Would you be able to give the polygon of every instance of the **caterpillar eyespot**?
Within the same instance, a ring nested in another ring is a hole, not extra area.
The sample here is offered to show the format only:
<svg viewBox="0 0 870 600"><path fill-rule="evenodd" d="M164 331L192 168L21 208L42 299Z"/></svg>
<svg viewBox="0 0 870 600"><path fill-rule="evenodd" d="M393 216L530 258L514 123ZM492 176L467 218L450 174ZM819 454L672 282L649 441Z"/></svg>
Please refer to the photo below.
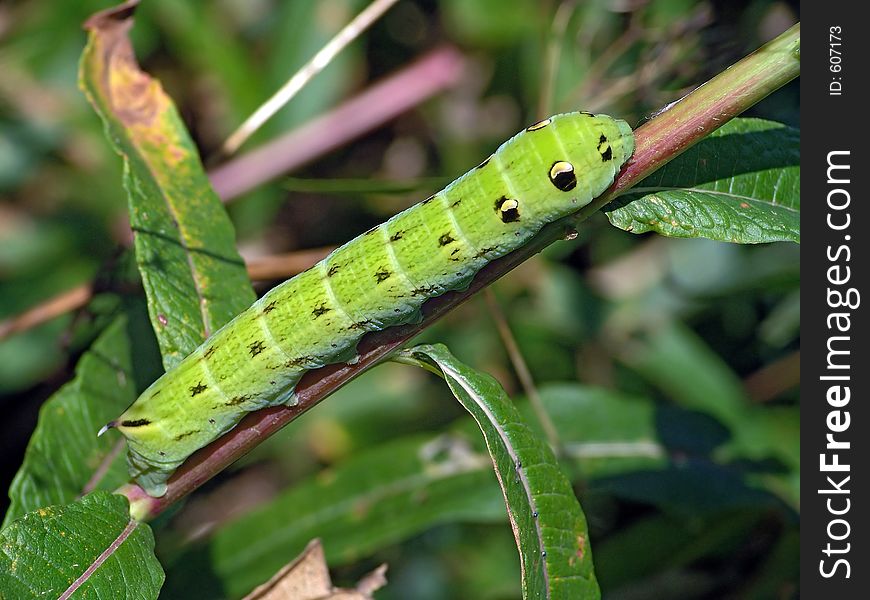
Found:
<svg viewBox="0 0 870 600"><path fill-rule="evenodd" d="M430 298L467 287L477 272L489 262L525 245L544 225L571 214L605 191L634 152L634 135L626 122L603 115L568 112L539 121L508 140L490 157L439 192L335 250L319 264L276 287L208 339L180 363L153 383L125 412L102 429L116 428L127 438L130 473L150 496L163 496L168 478L192 453L229 431L249 412L270 406L295 405L294 388L304 373L328 364L358 360L356 346L363 334L421 320L421 305Z"/></svg>

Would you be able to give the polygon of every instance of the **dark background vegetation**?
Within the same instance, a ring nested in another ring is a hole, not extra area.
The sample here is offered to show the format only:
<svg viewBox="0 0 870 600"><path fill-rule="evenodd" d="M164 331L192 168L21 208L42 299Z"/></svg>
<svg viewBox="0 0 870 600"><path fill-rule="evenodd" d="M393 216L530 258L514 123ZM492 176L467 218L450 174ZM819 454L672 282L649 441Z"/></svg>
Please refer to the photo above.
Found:
<svg viewBox="0 0 870 600"><path fill-rule="evenodd" d="M747 247L699 240L672 240L618 231L602 217L592 219L575 242L558 244L493 287L543 395L574 394L582 383L630 395L653 410L658 439L667 449L669 468L599 477L577 471L571 477L588 516L599 577L607 598L786 598L797 593L798 474L787 449L796 454L799 318L798 248L784 244ZM424 180L411 194L296 192L284 181L265 185L230 204L242 252L248 257L341 243L434 190L423 178L450 180L475 164L515 131L543 114L582 108L617 115L635 125L798 20L797 2L754 1L626 0L579 2L571 12L558 3L529 0L402 0L259 133L249 148L307 120L442 43L456 45L469 62L461 84L292 175L320 180L347 178ZM119 159L111 151L97 119L76 86L77 61L86 38L80 24L107 2L31 1L0 4L0 321L103 273L129 243ZM212 1L145 0L132 33L143 68L162 81L181 111L208 165L223 139L364 4L359 1ZM446 430L467 417L442 386L406 368L389 365L377 368L317 408L202 492L222 490L223 512L263 501L280 488L360 451L410 433ZM350 581L381 560L391 563L391 583L380 598L509 598L518 595L518 562L509 527L502 523L445 524L337 570L337 582ZM0 341L0 487L7 487L22 458L42 401L63 384L100 325L99 304ZM443 341L462 359L495 375L516 398L522 394L484 302L476 299L424 334L424 339ZM752 429L716 410L717 395L735 397L783 426L776 433L783 452L754 454L733 441ZM753 109L752 115L797 125L799 102L796 82ZM569 14L555 78L548 78L546 64L556 10ZM193 498L173 527L194 529L204 507ZM260 292L276 282L258 282Z"/></svg>

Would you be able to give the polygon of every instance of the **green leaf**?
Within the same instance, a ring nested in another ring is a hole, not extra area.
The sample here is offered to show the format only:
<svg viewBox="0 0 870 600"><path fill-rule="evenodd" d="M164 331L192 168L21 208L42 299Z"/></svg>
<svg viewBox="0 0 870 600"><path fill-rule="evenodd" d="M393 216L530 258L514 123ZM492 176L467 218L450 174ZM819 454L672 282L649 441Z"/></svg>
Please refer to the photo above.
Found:
<svg viewBox="0 0 870 600"><path fill-rule="evenodd" d="M543 404L556 427L561 441L565 465L577 469L583 480L638 470L655 470L667 465L667 457L656 430L655 406L651 400L623 394L607 389L569 383L542 385L538 390ZM521 412L534 431L543 436L531 406L527 403L518 403Z"/></svg>
<svg viewBox="0 0 870 600"><path fill-rule="evenodd" d="M321 538L330 564L347 564L386 546L442 523L453 522L499 522L505 519L505 509L492 477L486 457L473 451L461 436L407 437L363 452L333 469L297 485L267 504L228 524L215 533L207 548L194 549L170 560L171 567L166 590L168 597L194 597L205 585L202 572L190 572L190 564L209 564L211 582L218 581L216 595L241 596L266 579L300 552L313 537Z"/></svg>
<svg viewBox="0 0 870 600"><path fill-rule="evenodd" d="M443 345L423 345L402 352L397 360L426 368L443 376L454 395L476 420L485 438L506 502L511 523L519 550L525 598L599 598L600 594L593 570L591 552L585 517L568 480L561 470L549 446L529 428L500 385L491 376L477 372L455 359Z"/></svg>
<svg viewBox="0 0 870 600"><path fill-rule="evenodd" d="M169 369L203 342L206 338L253 302L255 297L242 260L236 249L233 227L217 196L211 188L195 148L175 107L158 82L139 70L127 34L132 25L132 8L128 5L96 14L86 23L89 39L80 63L80 85L104 123L108 137L124 160L125 170L124 182L127 191L137 259L148 301L151 321L158 338L165 368Z"/></svg>
<svg viewBox="0 0 870 600"><path fill-rule="evenodd" d="M0 597L18 600L52 598L157 598L164 577L162 569L154 554L154 538L149 526L130 519L128 504L125 498L105 492L97 492L71 504L45 507L28 513L0 531Z"/></svg>
<svg viewBox="0 0 870 600"><path fill-rule="evenodd" d="M654 231L667 236L688 238L701 237L736 243L756 243L780 241L800 242L800 199L799 130L760 119L734 119L640 183L626 195L617 199L604 209L612 225L636 233Z"/></svg>
<svg viewBox="0 0 870 600"><path fill-rule="evenodd" d="M721 458L739 458L755 460L774 459L787 468L786 474L760 476L758 482L798 508L799 494L800 445L799 440L799 408L792 406L755 406L750 403L740 380L725 362L691 330L684 325L675 322L651 331L643 341L633 345L631 351L625 357L627 363L679 405L711 415L729 428L733 439L720 452Z"/></svg>
<svg viewBox="0 0 870 600"><path fill-rule="evenodd" d="M74 379L62 387L42 406L36 430L29 442L24 461L9 490L11 504L4 521L4 527L25 513L44 506L68 503L90 489L112 490L128 480L122 442L105 437L96 437L100 427L127 407L137 396L131 357L131 338L127 330L127 316L119 316L109 325L79 361Z"/></svg>

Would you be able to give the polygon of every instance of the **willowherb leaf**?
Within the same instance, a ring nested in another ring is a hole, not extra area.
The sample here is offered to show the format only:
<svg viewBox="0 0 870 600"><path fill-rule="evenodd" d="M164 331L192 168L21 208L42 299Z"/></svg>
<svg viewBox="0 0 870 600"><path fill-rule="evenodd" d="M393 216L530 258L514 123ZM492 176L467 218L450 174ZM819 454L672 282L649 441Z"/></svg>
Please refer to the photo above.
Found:
<svg viewBox="0 0 870 600"><path fill-rule="evenodd" d="M50 506L28 513L0 531L0 597L18 600L52 598L123 598L138 599L157 598L164 576L162 569L154 554L154 539L150 527L131 518L126 498L105 492L96 492L70 504Z"/></svg>
<svg viewBox="0 0 870 600"><path fill-rule="evenodd" d="M62 387L42 406L37 427L29 442L24 461L9 490L11 504L4 521L4 527L25 513L48 505L68 503L83 493L93 489L112 490L129 479L122 451L124 444L104 436L98 438L97 433L102 426L135 399L137 392L133 374L131 340L127 328L127 316L119 316L101 334L79 361L74 379Z"/></svg>
<svg viewBox="0 0 870 600"><path fill-rule="evenodd" d="M759 119L734 119L641 182L629 192L604 208L612 224L622 229L636 233L654 231L666 236L690 238L701 237L736 243L758 243L780 241L800 242L800 202L799 131L780 124Z"/></svg>
<svg viewBox="0 0 870 600"><path fill-rule="evenodd" d="M600 598L600 591L595 578L585 516L567 478L560 469L555 457L543 438L534 434L512 403L503 389L491 376L478 372L455 359L443 345L422 345L402 352L398 360L418 365L441 374L455 396L477 422L483 434L503 492L520 555L524 598L569 599L575 600Z"/></svg>
<svg viewBox="0 0 870 600"><path fill-rule="evenodd" d="M80 64L80 85L104 123L108 137L125 161L124 181L128 196L131 224L134 233L137 261L148 300L150 318L159 342L165 368L169 369L202 343L206 338L253 302L255 297L242 260L236 249L234 229L219 199L210 186L196 149L172 101L163 91L160 84L139 69L128 36L136 0L93 15L86 23L89 39Z"/></svg>

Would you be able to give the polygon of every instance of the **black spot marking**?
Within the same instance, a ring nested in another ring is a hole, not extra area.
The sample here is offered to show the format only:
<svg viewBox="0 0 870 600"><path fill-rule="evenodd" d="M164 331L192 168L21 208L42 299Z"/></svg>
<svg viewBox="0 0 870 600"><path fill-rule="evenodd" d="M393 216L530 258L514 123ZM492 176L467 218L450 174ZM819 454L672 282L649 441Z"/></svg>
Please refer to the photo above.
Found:
<svg viewBox="0 0 870 600"><path fill-rule="evenodd" d="M430 203L435 197L434 194L423 201L422 202L423 205Z"/></svg>
<svg viewBox="0 0 870 600"><path fill-rule="evenodd" d="M456 254L460 251L460 248L456 248L451 252L451 256L455 255Z"/></svg>
<svg viewBox="0 0 870 600"><path fill-rule="evenodd" d="M481 169L485 167L490 161L492 157L493 156L491 156L487 158L476 167L476 169Z"/></svg>
<svg viewBox="0 0 870 600"><path fill-rule="evenodd" d="M166 453L163 451L158 451L158 454L161 456L166 456Z"/></svg>
<svg viewBox="0 0 870 600"><path fill-rule="evenodd" d="M336 264L337 265L333 265L328 269L327 274L327 276L331 277L335 275L339 270L340 266Z"/></svg>
<svg viewBox="0 0 870 600"><path fill-rule="evenodd" d="M497 209L500 217L503 223L509 223L518 221L520 219L519 204L518 200L511 199L503 196L499 199Z"/></svg>
<svg viewBox="0 0 870 600"><path fill-rule="evenodd" d="M569 191L575 188L577 183L576 175L572 164L565 161L556 161L551 167L549 174L550 179L554 186L558 189L565 192Z"/></svg>
<svg viewBox="0 0 870 600"><path fill-rule="evenodd" d="M401 230L395 233L389 238L391 242L395 242L401 239L402 239L403 235L405 232L404 230Z"/></svg>
<svg viewBox="0 0 870 600"><path fill-rule="evenodd" d="M188 437L197 433L201 430L192 430L178 435L174 437L175 442L176 441L180 441L186 437Z"/></svg>
<svg viewBox="0 0 870 600"><path fill-rule="evenodd" d="M451 204L451 208L458 206L462 201L462 199L457 199L456 201Z"/></svg>
<svg viewBox="0 0 870 600"><path fill-rule="evenodd" d="M288 360L285 364L286 367L299 367L304 366L314 360L313 356L307 355L302 356Z"/></svg>
<svg viewBox="0 0 870 600"><path fill-rule="evenodd" d="M376 284L380 284L391 276L391 272L382 267L381 269L375 273Z"/></svg>
<svg viewBox="0 0 870 600"><path fill-rule="evenodd" d="M612 160L612 150L611 146L608 145L608 146L604 152L601 152L602 162L606 162Z"/></svg>
<svg viewBox="0 0 870 600"><path fill-rule="evenodd" d="M358 322L352 323L349 327L349 329L363 329L367 326L371 324L373 322L370 320L364 320Z"/></svg>
<svg viewBox="0 0 870 600"><path fill-rule="evenodd" d="M436 292L438 288L434 286L422 286L415 289L410 293L415 296L430 296Z"/></svg>
<svg viewBox="0 0 870 600"><path fill-rule="evenodd" d="M130 428L145 426L151 424L151 421L143 418L142 419L122 421L119 426Z"/></svg>
<svg viewBox="0 0 870 600"><path fill-rule="evenodd" d="M607 142L607 138L604 134L600 134L599 141L599 146Z"/></svg>
<svg viewBox="0 0 870 600"><path fill-rule="evenodd" d="M490 253L496 250L496 248L494 247L485 247L478 251L478 252L475 256L475 258L484 258L486 254Z"/></svg>
<svg viewBox="0 0 870 600"><path fill-rule="evenodd" d="M208 421L210 424L214 424L216 423L215 419L211 418L209 418Z"/></svg>
<svg viewBox="0 0 870 600"><path fill-rule="evenodd" d="M248 348L251 354L251 357L255 357L266 349L266 347L263 342L258 340L250 344Z"/></svg>
<svg viewBox="0 0 870 600"><path fill-rule="evenodd" d="M313 317L316 319L330 311L331 309L324 304L319 305L321 306L315 308L312 312Z"/></svg>
<svg viewBox="0 0 870 600"><path fill-rule="evenodd" d="M216 346L211 346L204 352L203 357L203 358L207 360L208 359L213 355L216 350Z"/></svg>
<svg viewBox="0 0 870 600"><path fill-rule="evenodd" d="M189 390L191 393L191 398L207 390L207 386L201 383L203 382L198 382L198 384L189 388Z"/></svg>
<svg viewBox="0 0 870 600"><path fill-rule="evenodd" d="M242 404L247 401L251 399L251 396L247 395L239 395L241 396L236 396L224 402L224 406L236 406Z"/></svg>
<svg viewBox="0 0 870 600"><path fill-rule="evenodd" d="M440 236L438 241L439 247L445 246L455 241L451 236L449 232Z"/></svg>
<svg viewBox="0 0 870 600"><path fill-rule="evenodd" d="M526 128L526 131L531 132L539 130L544 128L549 125L552 121L549 117L538 122L533 124Z"/></svg>
<svg viewBox="0 0 870 600"><path fill-rule="evenodd" d="M277 301L273 301L269 303L269 304L265 306L263 310L263 314L267 314L273 310L277 307Z"/></svg>

